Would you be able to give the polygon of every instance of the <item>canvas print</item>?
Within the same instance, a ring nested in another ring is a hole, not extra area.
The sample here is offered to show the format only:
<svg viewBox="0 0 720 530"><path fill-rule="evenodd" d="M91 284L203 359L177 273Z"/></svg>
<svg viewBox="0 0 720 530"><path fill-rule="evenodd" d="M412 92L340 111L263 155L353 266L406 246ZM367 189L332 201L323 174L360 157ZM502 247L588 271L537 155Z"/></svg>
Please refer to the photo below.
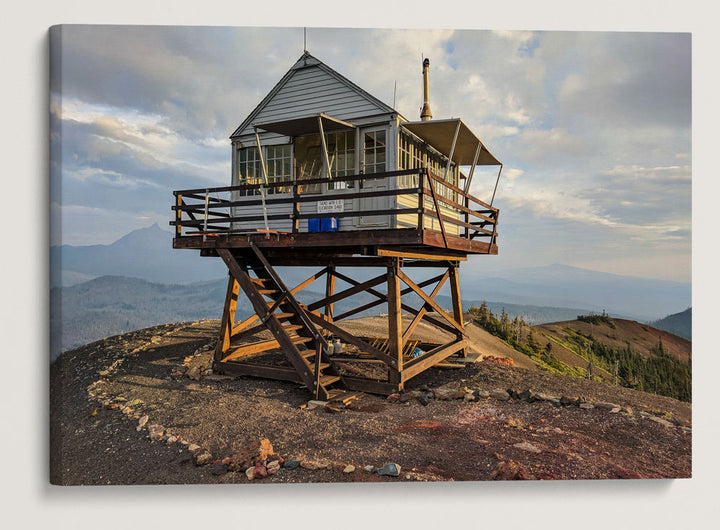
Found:
<svg viewBox="0 0 720 530"><path fill-rule="evenodd" d="M691 35L686 33L63 25L50 28L51 317L50 322L50 482L59 485L207 484L541 480L690 478L691 474Z"/></svg>

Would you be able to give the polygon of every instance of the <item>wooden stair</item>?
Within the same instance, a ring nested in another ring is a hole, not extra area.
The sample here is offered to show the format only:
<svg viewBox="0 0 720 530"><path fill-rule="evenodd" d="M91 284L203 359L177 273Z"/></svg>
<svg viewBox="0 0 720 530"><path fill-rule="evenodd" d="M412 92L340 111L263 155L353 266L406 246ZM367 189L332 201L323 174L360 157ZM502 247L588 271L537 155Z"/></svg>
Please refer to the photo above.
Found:
<svg viewBox="0 0 720 530"><path fill-rule="evenodd" d="M319 331L309 317L307 308L296 300L291 292L285 285L256 245L250 243L257 260L243 260L239 262L228 249L218 249L218 253L226 263L230 272L247 296L261 321L261 325L254 326L259 330L263 327L272 332L273 339L232 346L222 356L221 362L233 361L245 356L270 350L279 347L300 378L317 399L326 401L345 394L346 389L337 368L328 355L328 344L323 332Z"/></svg>

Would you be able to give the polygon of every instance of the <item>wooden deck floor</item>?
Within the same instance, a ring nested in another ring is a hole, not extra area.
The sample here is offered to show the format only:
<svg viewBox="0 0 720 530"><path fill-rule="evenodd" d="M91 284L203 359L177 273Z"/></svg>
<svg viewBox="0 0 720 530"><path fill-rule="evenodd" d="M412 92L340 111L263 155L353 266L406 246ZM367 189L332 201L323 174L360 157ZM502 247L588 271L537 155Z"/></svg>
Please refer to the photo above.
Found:
<svg viewBox="0 0 720 530"><path fill-rule="evenodd" d="M298 258L316 256L320 259L332 256L381 256L385 257L401 255L408 258L465 260L468 255L488 254L493 255L498 254L498 247L484 242L451 235L446 235L447 245L440 232L432 230L411 229L366 230L333 232L301 233L252 233L228 234L184 235L173 240L173 248L201 249L204 255L214 255L213 250L218 248L247 249L252 242L270 256L274 254L286 254L290 249Z"/></svg>

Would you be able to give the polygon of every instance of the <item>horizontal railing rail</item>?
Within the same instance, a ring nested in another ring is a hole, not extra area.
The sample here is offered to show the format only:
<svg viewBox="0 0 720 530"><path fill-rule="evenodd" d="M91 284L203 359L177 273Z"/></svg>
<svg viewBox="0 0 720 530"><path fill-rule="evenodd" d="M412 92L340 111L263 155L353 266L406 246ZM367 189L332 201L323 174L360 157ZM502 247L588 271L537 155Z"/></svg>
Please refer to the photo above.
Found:
<svg viewBox="0 0 720 530"><path fill-rule="evenodd" d="M491 245L496 242L498 209L467 193L423 168L335 177L217 187L199 188L174 191L175 203L172 207L176 218L169 224L175 227L175 238L191 236L230 234L255 230L269 231L269 222L290 220L290 232L296 233L300 230L299 221L307 219L390 216L396 218L403 215L403 227L409 223L408 218L416 217L415 228L428 229L425 218L436 219L447 245L447 224L457 227L452 235L467 239L488 238ZM308 204L341 200L369 199L416 196L417 206L398 203L393 208L379 209L375 207L342 211L301 212L301 205L307 210ZM396 186L388 184L388 189L363 189L365 182L385 178L396 179ZM334 189L311 191L307 187L332 183ZM397 180L410 175L417 176L410 183Z"/></svg>

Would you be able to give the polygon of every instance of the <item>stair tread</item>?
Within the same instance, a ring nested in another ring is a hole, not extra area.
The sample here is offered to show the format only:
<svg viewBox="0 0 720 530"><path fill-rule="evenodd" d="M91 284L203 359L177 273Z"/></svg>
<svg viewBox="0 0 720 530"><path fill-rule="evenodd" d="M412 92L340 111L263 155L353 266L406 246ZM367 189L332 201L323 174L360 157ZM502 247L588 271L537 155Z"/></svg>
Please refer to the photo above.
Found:
<svg viewBox="0 0 720 530"><path fill-rule="evenodd" d="M337 375L322 375L320 379L320 383L322 386L326 386L338 381L342 378L341 377Z"/></svg>

